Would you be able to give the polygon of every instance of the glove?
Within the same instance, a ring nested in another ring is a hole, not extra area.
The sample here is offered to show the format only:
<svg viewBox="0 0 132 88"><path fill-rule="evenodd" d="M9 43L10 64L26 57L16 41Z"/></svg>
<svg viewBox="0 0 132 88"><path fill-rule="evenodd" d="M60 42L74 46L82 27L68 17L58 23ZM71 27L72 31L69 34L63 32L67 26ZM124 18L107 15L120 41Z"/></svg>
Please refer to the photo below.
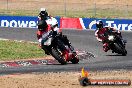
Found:
<svg viewBox="0 0 132 88"><path fill-rule="evenodd" d="M98 38L97 40L100 42L102 42L102 40Z"/></svg>
<svg viewBox="0 0 132 88"><path fill-rule="evenodd" d="M42 40L42 39L41 37L38 41L40 44Z"/></svg>
<svg viewBox="0 0 132 88"><path fill-rule="evenodd" d="M37 41L39 42L38 46L41 48L42 48L41 44L42 38L41 38Z"/></svg>
<svg viewBox="0 0 132 88"><path fill-rule="evenodd" d="M102 42L102 40L99 40L99 42Z"/></svg>

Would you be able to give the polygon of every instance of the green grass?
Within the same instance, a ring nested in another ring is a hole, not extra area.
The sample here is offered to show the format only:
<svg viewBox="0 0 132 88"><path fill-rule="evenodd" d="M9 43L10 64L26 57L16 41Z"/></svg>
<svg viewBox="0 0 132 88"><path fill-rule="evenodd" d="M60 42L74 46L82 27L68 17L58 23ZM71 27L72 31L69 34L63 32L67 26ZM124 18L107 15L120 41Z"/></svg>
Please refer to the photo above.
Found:
<svg viewBox="0 0 132 88"><path fill-rule="evenodd" d="M70 10L66 11L66 14L65 12L60 10L61 11L57 10L59 11L52 11L48 12L50 13L50 15L54 16L69 17L81 17L96 18L132 18L132 11L128 11L128 12L126 15L125 12L123 10L119 11L120 10L116 10L110 9L112 10L104 9L98 9L96 10L96 14L92 11L94 10L92 10L88 9L90 10L80 11L76 11ZM37 16L39 12L38 10L5 10L7 11L3 10L0 10L0 15L6 15L21 16Z"/></svg>
<svg viewBox="0 0 132 88"><path fill-rule="evenodd" d="M9 40L5 41L4 40L0 40L0 61L11 60L26 59L33 58L37 58L46 56L44 53L44 51L38 47L38 44L35 44L27 42L18 42Z"/></svg>

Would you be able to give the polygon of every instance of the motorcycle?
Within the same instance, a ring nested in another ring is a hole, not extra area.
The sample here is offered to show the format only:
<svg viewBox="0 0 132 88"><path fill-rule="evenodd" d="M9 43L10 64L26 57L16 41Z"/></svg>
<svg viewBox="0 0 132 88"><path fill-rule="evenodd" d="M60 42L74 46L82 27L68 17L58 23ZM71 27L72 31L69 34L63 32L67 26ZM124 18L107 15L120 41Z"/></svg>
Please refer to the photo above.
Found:
<svg viewBox="0 0 132 88"><path fill-rule="evenodd" d="M79 59L76 52L74 52L71 50L71 46L72 48L74 47L70 45L70 48L69 46L67 42L66 42L64 37L63 37L62 33L59 33L58 30L58 26L56 21L52 22L53 20L49 19L47 19L46 23L51 25L51 30L47 33L42 35L42 40L41 44L42 48L45 47L46 47L46 49L50 55L52 55L58 62L62 64L62 65L67 64L67 62L71 61L73 64L77 64L79 61Z"/></svg>
<svg viewBox="0 0 132 88"><path fill-rule="evenodd" d="M127 54L127 50L125 49L126 41L122 39L122 37L116 32L118 31L111 31L113 32L108 32L103 35L107 36L107 40L106 40L108 44L108 46L112 51L114 53L122 54L124 56L128 55Z"/></svg>

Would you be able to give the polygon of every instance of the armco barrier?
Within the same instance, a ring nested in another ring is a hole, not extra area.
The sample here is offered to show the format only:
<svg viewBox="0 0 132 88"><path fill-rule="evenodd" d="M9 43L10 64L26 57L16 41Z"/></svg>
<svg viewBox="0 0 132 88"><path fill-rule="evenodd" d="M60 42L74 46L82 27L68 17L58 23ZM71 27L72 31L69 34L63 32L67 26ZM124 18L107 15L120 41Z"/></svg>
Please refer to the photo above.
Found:
<svg viewBox="0 0 132 88"><path fill-rule="evenodd" d="M106 26L110 26L116 28L114 29L128 31L132 30L132 19L103 19L87 18L73 18L59 17L55 17L57 20L59 24L59 27L62 28L67 28L72 29L72 28L81 30L86 29L96 29L96 21L101 20L103 21ZM33 17L29 16L0 16L0 27L13 27L28 28L37 28L37 16Z"/></svg>

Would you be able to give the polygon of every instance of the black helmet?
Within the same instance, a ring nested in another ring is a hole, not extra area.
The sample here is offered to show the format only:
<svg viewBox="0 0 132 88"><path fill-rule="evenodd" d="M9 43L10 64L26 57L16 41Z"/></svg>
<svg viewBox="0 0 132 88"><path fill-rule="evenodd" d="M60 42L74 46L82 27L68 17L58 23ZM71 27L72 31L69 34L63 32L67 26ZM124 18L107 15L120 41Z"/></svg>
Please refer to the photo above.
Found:
<svg viewBox="0 0 132 88"><path fill-rule="evenodd" d="M42 31L44 31L47 27L48 26L46 21L44 20L39 20L38 23L38 29Z"/></svg>
<svg viewBox="0 0 132 88"><path fill-rule="evenodd" d="M100 20L96 22L96 26L98 29L103 28L103 22Z"/></svg>

